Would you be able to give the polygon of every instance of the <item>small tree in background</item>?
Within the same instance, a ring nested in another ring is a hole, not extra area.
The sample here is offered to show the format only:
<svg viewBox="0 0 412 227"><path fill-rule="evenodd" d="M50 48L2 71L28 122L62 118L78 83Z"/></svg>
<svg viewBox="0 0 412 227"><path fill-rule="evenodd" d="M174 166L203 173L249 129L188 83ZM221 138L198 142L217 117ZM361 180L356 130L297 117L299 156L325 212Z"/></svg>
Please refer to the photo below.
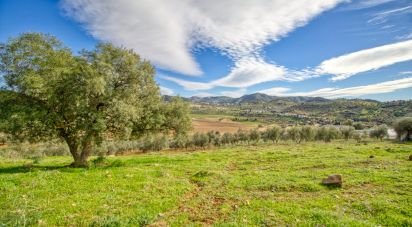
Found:
<svg viewBox="0 0 412 227"><path fill-rule="evenodd" d="M402 141L408 141L412 140L412 117L404 117L406 118L402 118L394 122L393 126L395 131L397 134L397 138Z"/></svg>
<svg viewBox="0 0 412 227"><path fill-rule="evenodd" d="M247 132L241 129L238 129L238 130L235 135L237 141L241 142L242 143L246 142L247 140L248 142L248 136Z"/></svg>
<svg viewBox="0 0 412 227"><path fill-rule="evenodd" d="M339 136L339 132L335 127L331 126L323 126L319 128L318 129L316 135L316 139L318 140L322 140L325 142L330 142L334 139L337 139Z"/></svg>
<svg viewBox="0 0 412 227"><path fill-rule="evenodd" d="M260 138L260 134L258 130L256 129L252 129L251 131L250 129L248 136L249 140L247 141L250 141L254 143L254 144L258 143L258 142Z"/></svg>
<svg viewBox="0 0 412 227"><path fill-rule="evenodd" d="M348 119L344 121L342 125L351 126L353 126L353 122L354 123L352 119Z"/></svg>
<svg viewBox="0 0 412 227"><path fill-rule="evenodd" d="M353 124L353 127L357 130L362 130L366 127L360 122L357 122Z"/></svg>
<svg viewBox="0 0 412 227"><path fill-rule="evenodd" d="M281 135L281 131L282 129L278 126L274 126L270 128L269 128L265 131L264 136L267 140L271 140L274 143L278 143L279 140Z"/></svg>
<svg viewBox="0 0 412 227"><path fill-rule="evenodd" d="M312 141L314 139L315 135L315 129L311 126L305 125L307 126L302 126L300 130L300 134L301 140L306 141Z"/></svg>
<svg viewBox="0 0 412 227"><path fill-rule="evenodd" d="M287 132L289 139L293 140L296 143L300 143L302 139L301 134L301 128L297 126L294 126L289 128L288 127Z"/></svg>
<svg viewBox="0 0 412 227"><path fill-rule="evenodd" d="M230 133L227 132L225 133L221 136L221 143L225 145L227 145L233 143L234 139L233 135Z"/></svg>
<svg viewBox="0 0 412 227"><path fill-rule="evenodd" d="M193 143L195 146L203 148L207 146L209 141L209 139L207 135L208 134L202 133L200 133L198 132L193 135Z"/></svg>
<svg viewBox="0 0 412 227"><path fill-rule="evenodd" d="M369 136L372 138L380 139L382 142L383 138L384 138L388 136L388 129L386 125L378 125L380 126L376 126L369 132Z"/></svg>
<svg viewBox="0 0 412 227"><path fill-rule="evenodd" d="M340 132L342 136L346 141L350 139L353 135L355 131L355 128L351 126L343 126L339 128Z"/></svg>

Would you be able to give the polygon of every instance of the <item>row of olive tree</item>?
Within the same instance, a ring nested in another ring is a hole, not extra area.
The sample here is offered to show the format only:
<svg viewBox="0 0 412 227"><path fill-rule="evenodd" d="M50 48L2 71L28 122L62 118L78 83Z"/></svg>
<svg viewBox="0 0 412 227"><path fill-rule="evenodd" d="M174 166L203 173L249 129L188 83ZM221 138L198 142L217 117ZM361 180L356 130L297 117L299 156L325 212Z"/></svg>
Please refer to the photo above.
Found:
<svg viewBox="0 0 412 227"><path fill-rule="evenodd" d="M159 132L179 134L184 134L191 128L188 105L176 98L170 103L163 103L157 84L154 79L155 69L150 63L131 50L117 47L106 43L98 44L94 50L84 50L76 55L53 36L36 33L25 33L0 45L0 74L5 84L0 91L0 132L4 132L17 139L35 142L53 139L60 139L66 142L74 161L71 165L77 167L88 166L87 160L93 149L107 139L124 139L137 138L146 134Z"/></svg>
<svg viewBox="0 0 412 227"><path fill-rule="evenodd" d="M231 145L241 145L263 143L277 143L280 141L291 141L298 144L303 142L312 141L322 141L327 143L337 139L349 140L352 139L356 140L358 143L368 138L382 140L388 136L388 127L385 125L378 125L371 129L359 131L352 126L342 126L338 127L332 126L322 126L318 127L312 126L296 126L285 128L276 125L263 130L254 129L250 130L239 130L234 133L221 133L218 131L210 131L206 133L197 132L190 136L182 133L172 137L163 134L155 135L149 135L138 141L125 141L121 143L112 143L111 148L109 146L109 153L137 150L144 151L157 151L168 148L177 149L189 149L204 148L212 146L217 147Z"/></svg>
<svg viewBox="0 0 412 227"><path fill-rule="evenodd" d="M239 129L236 133L221 133L217 131L212 131L205 133L195 133L192 137L180 136L171 141L170 146L172 148L181 148L198 147L202 148L210 146L232 145L239 144L255 144L259 142L266 142L277 143L280 141L292 141L298 144L302 142L311 141L319 141L330 142L336 139L346 139L344 140L354 139L359 142L363 139L368 137L366 131L361 133L356 131L352 126L343 126L338 128L333 126L323 126L319 127L309 126L295 126L287 128L282 128L278 126L273 126L261 131L254 129L248 131ZM382 129L387 128L382 125L371 131L371 137L382 139L387 135L386 130L384 134ZM379 131L379 133L372 133L375 131Z"/></svg>

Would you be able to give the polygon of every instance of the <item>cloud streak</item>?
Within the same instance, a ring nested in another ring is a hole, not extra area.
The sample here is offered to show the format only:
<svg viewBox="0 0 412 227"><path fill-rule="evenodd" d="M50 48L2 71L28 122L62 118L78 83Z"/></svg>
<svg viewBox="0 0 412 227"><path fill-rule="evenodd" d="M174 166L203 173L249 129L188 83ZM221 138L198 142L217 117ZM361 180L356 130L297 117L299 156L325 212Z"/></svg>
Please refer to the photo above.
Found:
<svg viewBox="0 0 412 227"><path fill-rule="evenodd" d="M332 81L342 80L359 73L374 70L397 63L412 60L412 40L405 41L363 50L351 53L323 61L316 69L315 71L320 74L333 74Z"/></svg>
<svg viewBox="0 0 412 227"><path fill-rule="evenodd" d="M271 88L274 90L269 89L260 91L258 92L265 93L270 95L285 96L300 96L323 97L328 98L351 97L358 97L366 95L374 94L389 93L398 90L412 87L412 77L405 78L368 85L351 87L347 88L324 88L313 91L307 92L286 92L290 90L287 88Z"/></svg>

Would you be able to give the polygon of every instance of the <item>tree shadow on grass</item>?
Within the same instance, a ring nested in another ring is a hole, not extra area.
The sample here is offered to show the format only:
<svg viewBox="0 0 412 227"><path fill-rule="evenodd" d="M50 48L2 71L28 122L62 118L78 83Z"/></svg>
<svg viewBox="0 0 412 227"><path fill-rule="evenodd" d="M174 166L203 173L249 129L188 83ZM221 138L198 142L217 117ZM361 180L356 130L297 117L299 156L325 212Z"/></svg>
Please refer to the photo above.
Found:
<svg viewBox="0 0 412 227"><path fill-rule="evenodd" d="M9 174L24 173L42 171L52 171L57 170L70 171L71 168L66 165L67 166L45 166L29 165L31 166L25 165L18 165L20 166L16 166L4 167L0 168L0 174Z"/></svg>

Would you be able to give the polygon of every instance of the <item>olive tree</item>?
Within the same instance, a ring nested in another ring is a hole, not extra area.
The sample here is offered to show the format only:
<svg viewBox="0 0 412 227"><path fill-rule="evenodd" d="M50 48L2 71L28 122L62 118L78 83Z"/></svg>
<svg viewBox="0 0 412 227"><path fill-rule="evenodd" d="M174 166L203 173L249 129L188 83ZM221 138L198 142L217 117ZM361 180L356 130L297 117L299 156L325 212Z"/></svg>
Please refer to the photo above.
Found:
<svg viewBox="0 0 412 227"><path fill-rule="evenodd" d="M22 140L37 141L59 138L66 142L74 161L71 166L80 167L87 166L87 160L94 146L99 145L106 137L115 138L119 137L126 138L133 136L140 136L148 132L167 130L165 112L158 87L154 79L155 69L149 62L141 59L138 54L128 49L116 47L110 44L98 44L94 50L89 51L85 50L74 56L71 51L53 36L37 33L25 33L0 45L0 71L6 85L0 92L0 130Z"/></svg>
<svg viewBox="0 0 412 227"><path fill-rule="evenodd" d="M369 136L372 138L380 139L382 141L384 137L387 137L388 135L388 129L386 125L378 125L380 126L376 126L369 132Z"/></svg>
<svg viewBox="0 0 412 227"><path fill-rule="evenodd" d="M351 126L343 126L339 128L340 132L342 136L346 141L353 137L355 130L355 128Z"/></svg>
<svg viewBox="0 0 412 227"><path fill-rule="evenodd" d="M407 141L412 140L412 117L407 117L397 120L393 125L393 127L394 129L397 134L398 139L401 140Z"/></svg>
<svg viewBox="0 0 412 227"><path fill-rule="evenodd" d="M281 135L281 131L282 129L278 126L274 126L269 128L264 132L264 136L267 140L271 140L274 143L278 143L279 140Z"/></svg>
<svg viewBox="0 0 412 227"><path fill-rule="evenodd" d="M297 126L292 126L294 127L291 127L287 129L287 133L289 138L290 139L296 143L298 144L300 143L302 139L301 134L301 127Z"/></svg>

